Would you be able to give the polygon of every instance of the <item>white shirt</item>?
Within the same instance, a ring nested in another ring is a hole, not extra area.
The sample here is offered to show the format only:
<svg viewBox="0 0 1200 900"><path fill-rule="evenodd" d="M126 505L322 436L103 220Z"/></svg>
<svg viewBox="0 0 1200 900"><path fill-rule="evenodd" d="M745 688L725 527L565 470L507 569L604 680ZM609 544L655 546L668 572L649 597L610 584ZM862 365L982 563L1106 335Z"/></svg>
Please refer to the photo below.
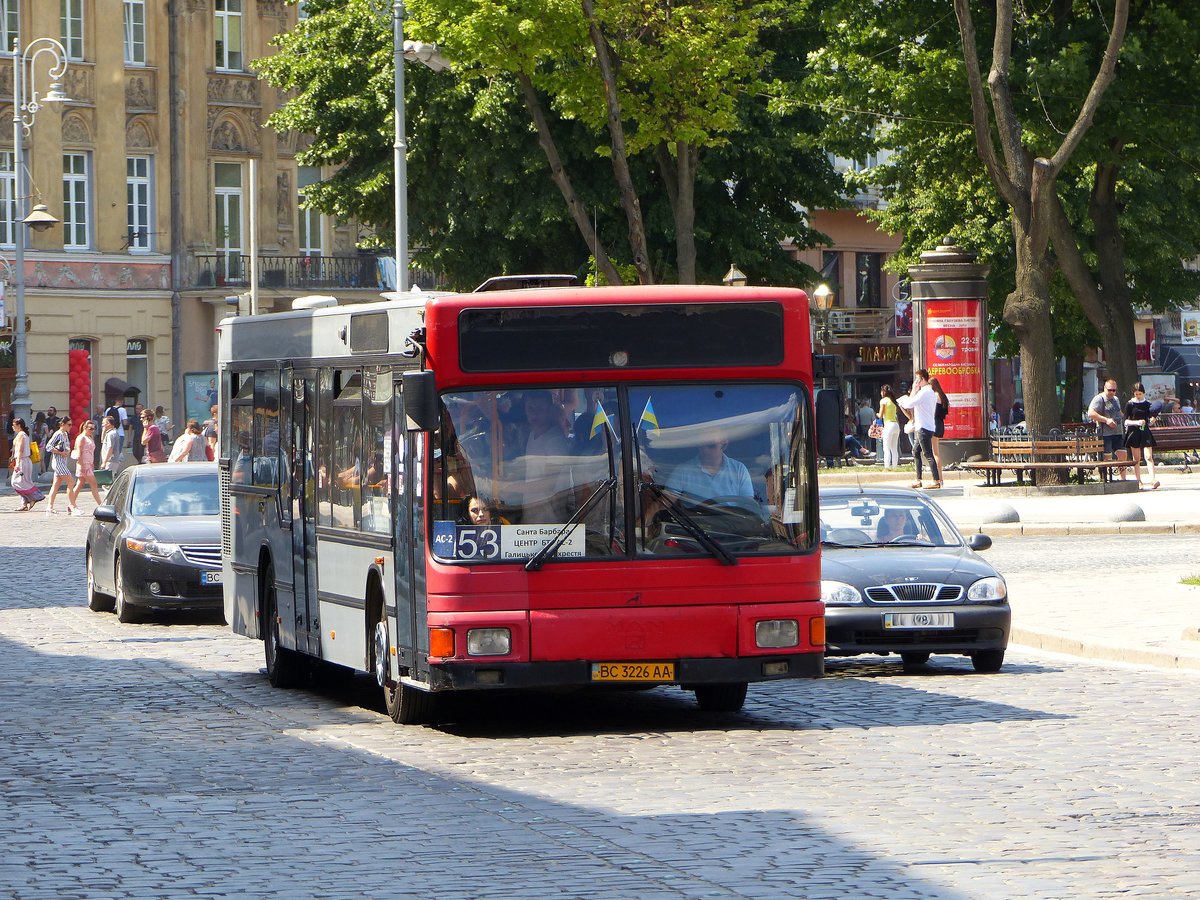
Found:
<svg viewBox="0 0 1200 900"><path fill-rule="evenodd" d="M914 395L903 395L897 398L897 403L907 412L911 412L915 428L931 432L936 430L935 410L938 402L938 396L931 386L927 384Z"/></svg>

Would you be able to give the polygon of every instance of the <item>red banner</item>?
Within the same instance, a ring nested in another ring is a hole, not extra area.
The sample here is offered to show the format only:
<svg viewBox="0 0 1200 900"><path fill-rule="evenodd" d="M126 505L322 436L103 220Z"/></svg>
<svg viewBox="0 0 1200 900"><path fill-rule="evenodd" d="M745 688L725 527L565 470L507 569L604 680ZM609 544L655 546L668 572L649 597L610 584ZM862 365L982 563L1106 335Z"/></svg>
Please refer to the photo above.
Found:
<svg viewBox="0 0 1200 900"><path fill-rule="evenodd" d="M982 318L983 304L977 300L932 300L925 302L925 345L926 365L931 377L936 377L949 398L950 408L945 423L945 440L980 439L987 434L982 403L983 389L983 363L986 344Z"/></svg>

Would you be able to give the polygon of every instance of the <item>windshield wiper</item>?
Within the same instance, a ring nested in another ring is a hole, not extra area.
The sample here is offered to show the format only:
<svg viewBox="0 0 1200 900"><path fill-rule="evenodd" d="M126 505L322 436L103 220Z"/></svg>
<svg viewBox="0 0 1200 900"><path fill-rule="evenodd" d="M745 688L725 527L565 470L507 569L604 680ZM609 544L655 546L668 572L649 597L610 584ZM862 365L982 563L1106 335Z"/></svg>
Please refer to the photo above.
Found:
<svg viewBox="0 0 1200 900"><path fill-rule="evenodd" d="M669 496L661 485L651 479L640 484L640 490L647 492L662 503L664 512L677 524L681 527L711 555L725 565L736 565L738 560L716 541L697 523L695 519L683 510L675 499Z"/></svg>
<svg viewBox="0 0 1200 900"><path fill-rule="evenodd" d="M604 494L611 493L618 483L618 479L614 477L609 477L602 482L568 520L558 530L550 542L543 547L527 561L524 567L526 571L538 571L550 557L556 554L573 529L591 510L599 501Z"/></svg>

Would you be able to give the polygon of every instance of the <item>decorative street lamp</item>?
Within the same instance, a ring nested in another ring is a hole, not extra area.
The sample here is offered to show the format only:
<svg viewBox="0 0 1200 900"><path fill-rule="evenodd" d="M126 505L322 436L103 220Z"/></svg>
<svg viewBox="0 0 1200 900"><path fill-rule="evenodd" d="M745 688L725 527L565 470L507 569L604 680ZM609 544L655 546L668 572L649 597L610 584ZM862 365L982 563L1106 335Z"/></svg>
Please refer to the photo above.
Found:
<svg viewBox="0 0 1200 900"><path fill-rule="evenodd" d="M817 324L816 337L822 348L829 342L830 336L829 328L834 294L827 284L821 283L814 290L812 296L816 306L812 309Z"/></svg>
<svg viewBox="0 0 1200 900"><path fill-rule="evenodd" d="M68 67L67 54L62 44L51 38L39 38L30 42L22 53L18 37L13 43L13 141L14 145L15 209L22 210L29 196L25 188L24 140L30 133L38 112L44 103L60 103L69 101L60 82ZM25 284L24 256L25 244L24 224L40 232L60 223L43 204L38 204L20 221L14 221L14 250L15 318L13 325L13 340L16 371L11 403L14 416L23 418L28 425L32 419L32 405L29 394L26 343L26 328L24 294ZM36 89L36 60L44 54L49 54L50 64L47 74L51 83L46 95L40 98ZM23 77L28 72L28 81Z"/></svg>
<svg viewBox="0 0 1200 900"><path fill-rule="evenodd" d="M394 190L397 293L403 293L409 290L408 259L407 187L407 154L405 108L405 86L404 59L418 61L435 71L443 71L449 67L449 62L441 54L436 44L429 44L404 40L403 23L405 16L404 0L394 0L393 11L394 110L395 124L394 163Z"/></svg>
<svg viewBox="0 0 1200 900"><path fill-rule="evenodd" d="M731 264L730 268L723 278L722 283L727 286L734 287L743 287L747 285L748 281L747 277L735 264Z"/></svg>

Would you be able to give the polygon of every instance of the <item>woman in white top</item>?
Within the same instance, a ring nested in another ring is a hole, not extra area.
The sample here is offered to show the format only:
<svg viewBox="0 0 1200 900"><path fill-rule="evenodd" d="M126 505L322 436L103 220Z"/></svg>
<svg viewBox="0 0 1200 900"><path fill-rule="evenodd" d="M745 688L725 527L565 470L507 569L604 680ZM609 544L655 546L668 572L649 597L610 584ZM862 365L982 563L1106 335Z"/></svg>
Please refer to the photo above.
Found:
<svg viewBox="0 0 1200 900"><path fill-rule="evenodd" d="M201 428L198 421L194 419L189 419L183 433L175 440L168 462L207 461L206 443L201 434Z"/></svg>

